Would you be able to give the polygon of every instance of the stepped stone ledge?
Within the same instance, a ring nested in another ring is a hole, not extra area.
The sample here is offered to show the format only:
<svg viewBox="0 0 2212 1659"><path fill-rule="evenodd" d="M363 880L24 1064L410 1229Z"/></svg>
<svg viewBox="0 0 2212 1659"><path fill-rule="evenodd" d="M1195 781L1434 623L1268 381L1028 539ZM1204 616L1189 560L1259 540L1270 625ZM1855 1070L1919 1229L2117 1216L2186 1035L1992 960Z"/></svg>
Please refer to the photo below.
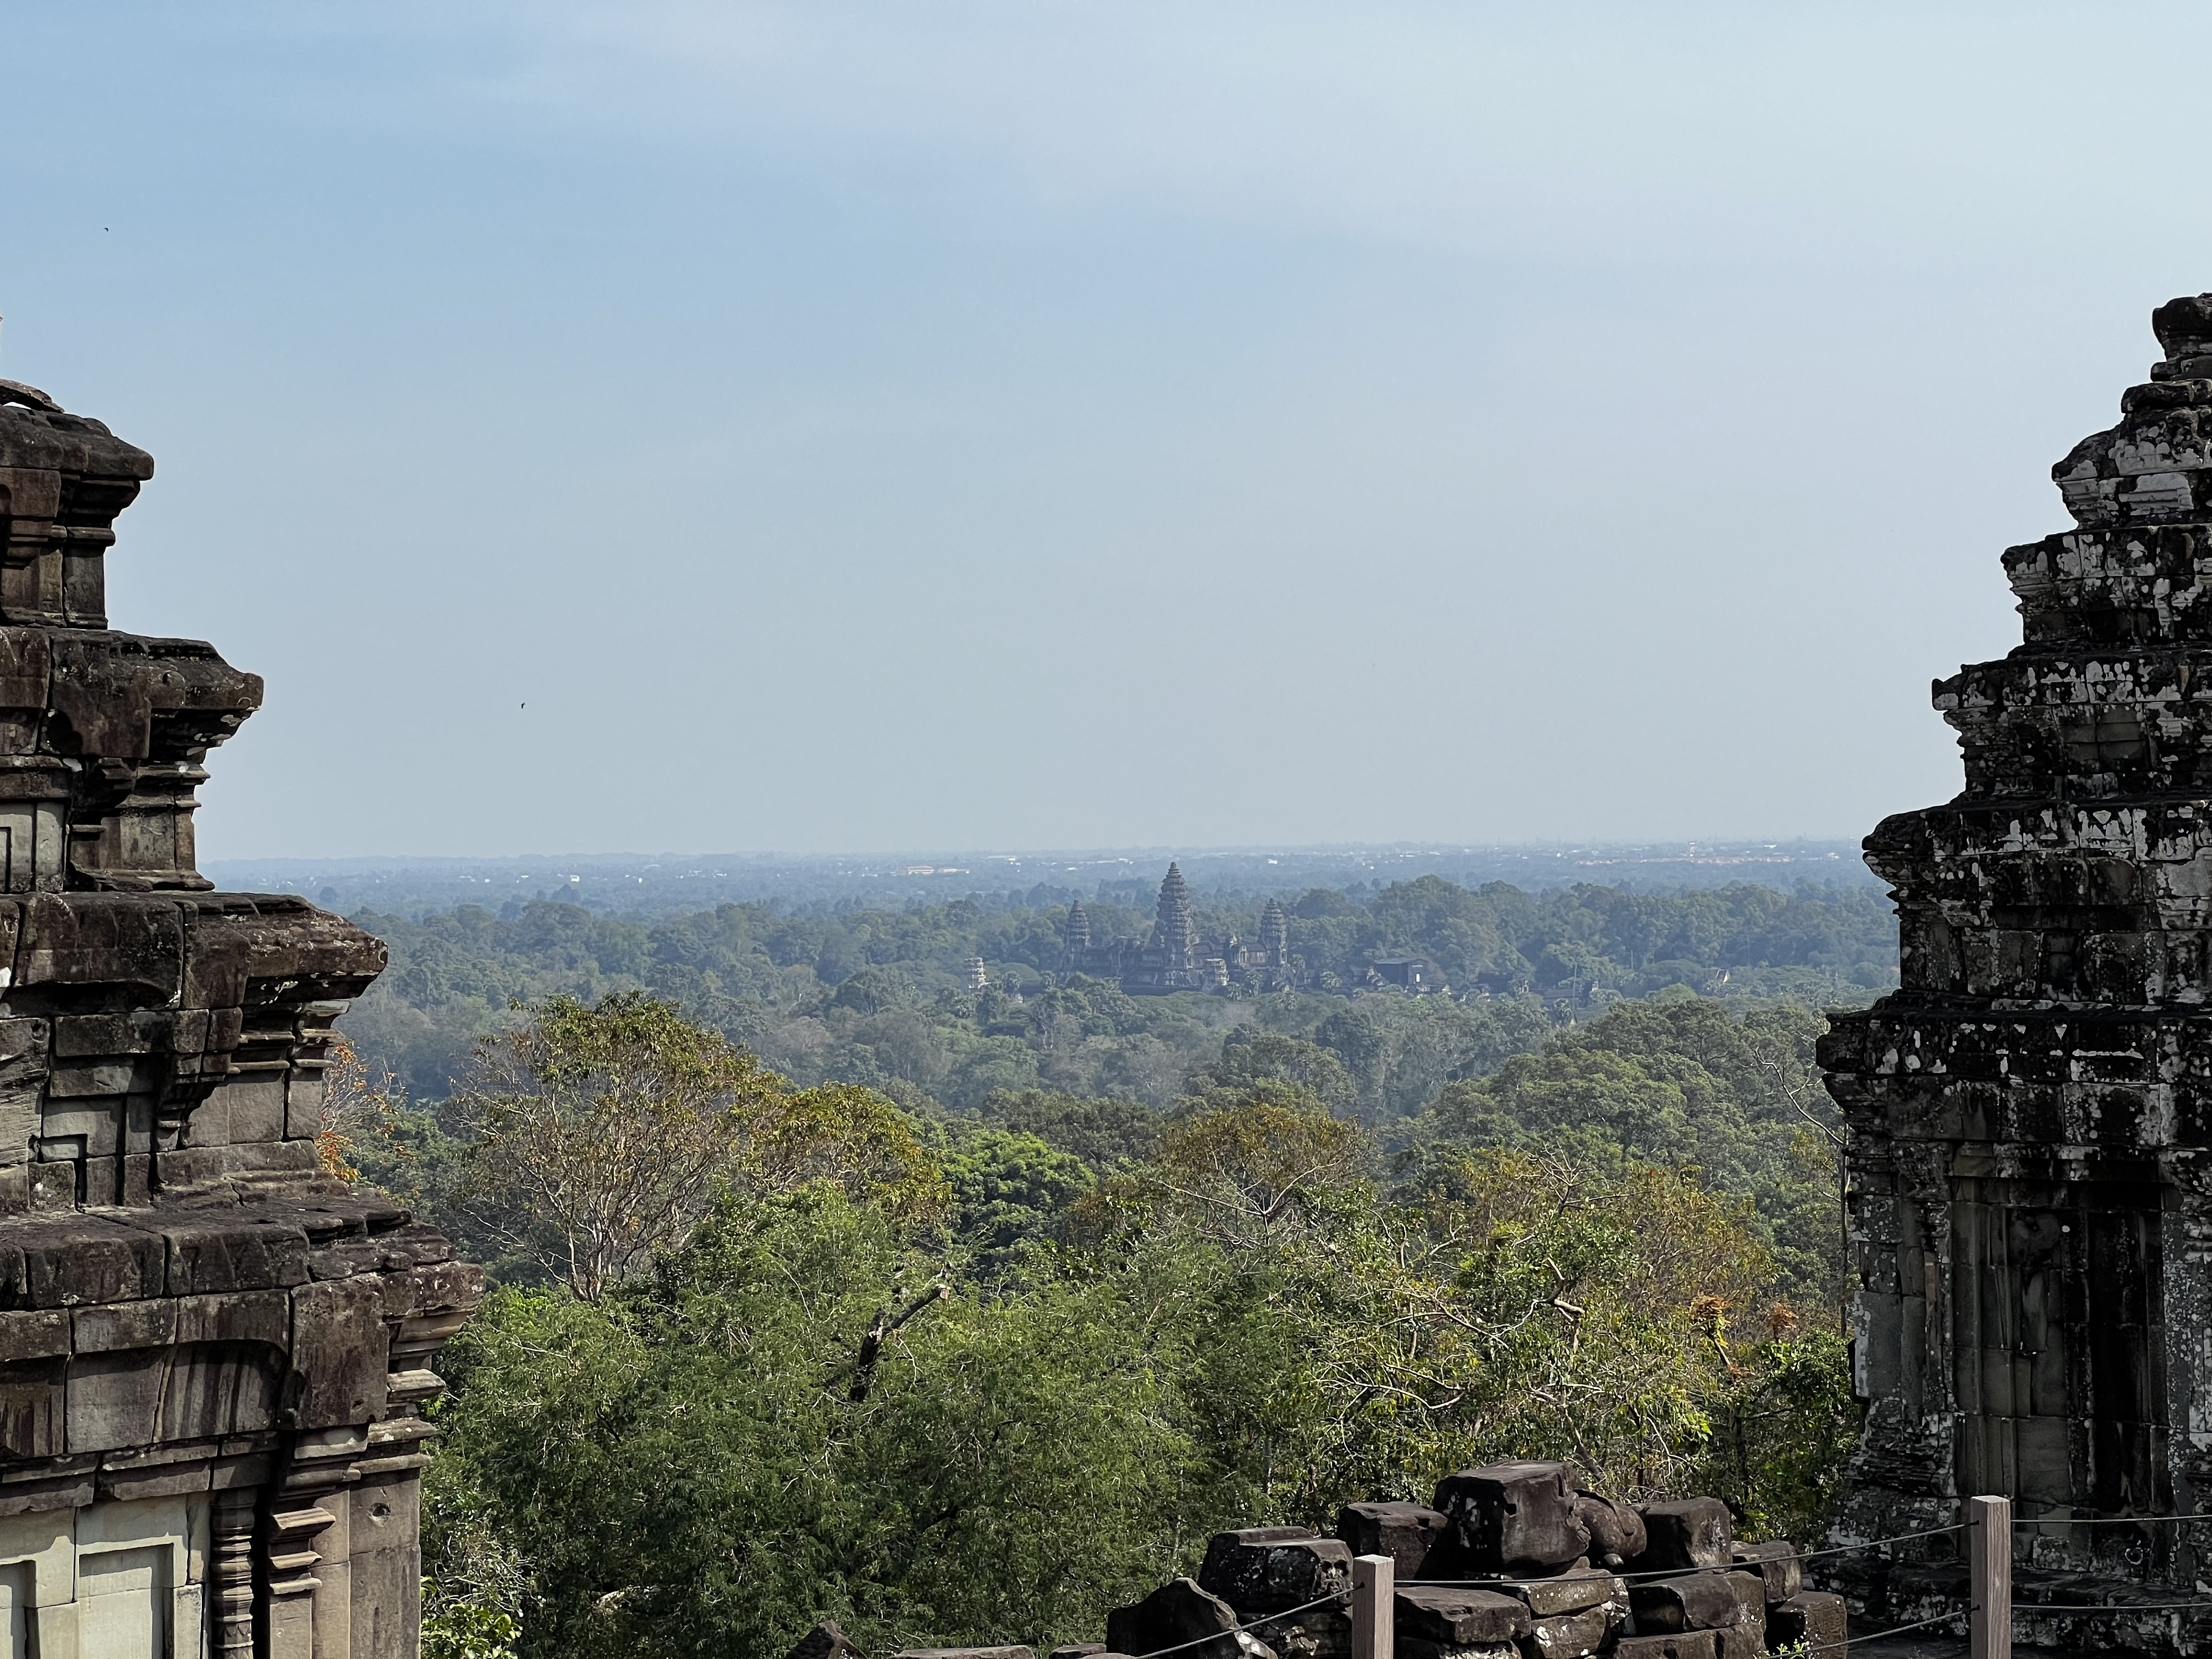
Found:
<svg viewBox="0 0 2212 1659"><path fill-rule="evenodd" d="M1869 864L1891 885L1900 922L1901 987L1868 1010L1835 1017L1820 1057L1849 1128L1849 1212L1857 1297L1853 1378L1868 1413L1833 1522L1838 1543L1952 1523L1966 1495L2008 1494L2028 1526L2014 1541L2019 1601L2187 1601L2212 1572L2200 1530L2168 1525L2065 1526L2212 1510L2212 295L2159 307L2152 323L2165 356L2122 400L2119 423L2081 442L2051 470L2075 527L2003 554L2025 629L2019 648L1935 684L1934 704L1960 736L1966 787L1951 803L1890 817L1866 841ZM1962 1555L1947 1538L1838 1560L1835 1575L1859 1612L1887 1623L1954 1606L1966 1584ZM2212 1649L2212 1620L2116 1610L2107 1618L2024 1620L2022 1638L2161 1655Z"/></svg>
<svg viewBox="0 0 2212 1659"><path fill-rule="evenodd" d="M386 965L379 940L292 896L218 894L197 872L191 822L207 755L259 706L263 685L199 641L140 637L106 628L104 565L116 519L154 472L151 457L34 388L0 380L0 1636L9 1656L77 1659L410 1659L419 1647L418 1488L433 1431L422 1412L444 1389L433 1363L482 1297L483 1274L397 1204L325 1176L316 1143L334 1020Z"/></svg>

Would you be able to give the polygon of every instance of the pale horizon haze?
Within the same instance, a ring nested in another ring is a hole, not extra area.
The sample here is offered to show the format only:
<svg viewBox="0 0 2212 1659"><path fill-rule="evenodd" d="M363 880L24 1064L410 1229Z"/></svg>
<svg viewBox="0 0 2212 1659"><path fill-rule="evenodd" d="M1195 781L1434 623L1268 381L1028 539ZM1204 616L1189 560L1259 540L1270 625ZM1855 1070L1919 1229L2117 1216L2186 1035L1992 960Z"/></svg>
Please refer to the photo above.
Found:
<svg viewBox="0 0 2212 1659"><path fill-rule="evenodd" d="M9 117L0 168L0 375L35 384L157 458L108 562L113 626L203 639L267 680L267 706L212 757L199 824L203 860L723 849L1103 847L1844 836L1957 790L1957 755L1927 684L2019 642L2000 550L2067 526L2047 470L2147 373L2154 304L2212 287L2212 198L2187 67L2212 55L2212 11L2178 6L849 3L9 4L0 13Z"/></svg>

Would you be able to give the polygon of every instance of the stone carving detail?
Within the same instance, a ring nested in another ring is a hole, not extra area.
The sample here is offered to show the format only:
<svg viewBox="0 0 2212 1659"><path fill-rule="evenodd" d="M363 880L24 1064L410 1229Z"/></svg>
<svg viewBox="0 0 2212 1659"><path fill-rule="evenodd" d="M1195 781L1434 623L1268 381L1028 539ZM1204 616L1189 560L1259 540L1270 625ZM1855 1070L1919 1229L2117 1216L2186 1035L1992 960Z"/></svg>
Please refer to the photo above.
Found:
<svg viewBox="0 0 2212 1659"><path fill-rule="evenodd" d="M2172 301L2153 315L2166 358L2123 398L2120 424L2086 440L2052 470L2077 527L2005 553L2025 626L2022 647L1935 685L1934 703L1960 733L1966 787L1950 804L1887 818L1866 842L1869 862L1894 890L1902 942L1902 988L1864 1012L1838 1018L1821 1054L1850 1129L1851 1224L1861 1289L1854 1364L1869 1414L1834 1526L1840 1540L1951 1522L1962 1494L2008 1493L2030 1521L2212 1510L2212 295ZM2193 1594L2205 1538L2188 1527L2046 1526L2021 1540L2020 1595L2031 1602L2080 1575ZM1858 1593L1893 1610L1927 1605L1963 1581L1941 1540L1893 1571L1866 1566ZM2022 1639L2155 1641L2118 1620L2093 1632L2075 1618Z"/></svg>
<svg viewBox="0 0 2212 1659"><path fill-rule="evenodd" d="M140 638L106 629L103 563L114 519L152 473L151 458L32 388L0 381L0 1583L21 1587L10 1654L404 1659L417 1648L419 1565L415 1519L436 1352L481 1298L482 1274L397 1206L325 1177L314 1144L332 1021L385 965L378 940L293 896L216 894L196 870L191 820L205 756L258 706L262 685L197 641Z"/></svg>

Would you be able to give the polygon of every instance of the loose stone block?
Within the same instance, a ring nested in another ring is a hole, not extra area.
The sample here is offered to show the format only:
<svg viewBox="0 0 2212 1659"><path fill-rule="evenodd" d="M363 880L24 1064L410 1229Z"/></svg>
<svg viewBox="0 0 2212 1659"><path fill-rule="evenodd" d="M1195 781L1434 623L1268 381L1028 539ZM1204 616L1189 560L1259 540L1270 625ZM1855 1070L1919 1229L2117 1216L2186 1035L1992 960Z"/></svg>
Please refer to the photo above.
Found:
<svg viewBox="0 0 2212 1659"><path fill-rule="evenodd" d="M1485 1644L1462 1645L1441 1644L1425 1638L1401 1636L1396 1638L1393 1659L1522 1659L1522 1647L1513 1643Z"/></svg>
<svg viewBox="0 0 2212 1659"><path fill-rule="evenodd" d="M1228 1601L1243 1621L1298 1607L1350 1586L1352 1553L1342 1541L1291 1528L1251 1528L1218 1534L1212 1538L1198 1580L1200 1588Z"/></svg>
<svg viewBox="0 0 2212 1659"><path fill-rule="evenodd" d="M1765 1599L1764 1581L1760 1575L1731 1571L1722 1576L1735 1594L1740 1607L1732 1628L1747 1632L1754 1639L1754 1650L1763 1650L1765 1638Z"/></svg>
<svg viewBox="0 0 2212 1659"><path fill-rule="evenodd" d="M1599 1650L1616 1627L1610 1605L1602 1603L1577 1612L1535 1618L1530 1635L1520 1644L1528 1659L1579 1659Z"/></svg>
<svg viewBox="0 0 2212 1659"><path fill-rule="evenodd" d="M1786 1601L1802 1589L1802 1573L1797 1551L1787 1540L1759 1543L1735 1542L1731 1548L1731 1561L1738 1571L1749 1571L1760 1577L1765 1600L1770 1603Z"/></svg>
<svg viewBox="0 0 2212 1659"><path fill-rule="evenodd" d="M1340 1510L1336 1534L1353 1555L1378 1554L1391 1556L1396 1577L1402 1580L1420 1576L1430 1553L1450 1532L1448 1518L1437 1510L1407 1502L1377 1501L1347 1504Z"/></svg>
<svg viewBox="0 0 2212 1659"><path fill-rule="evenodd" d="M1273 1659L1273 1650L1246 1632L1230 1633L1241 1622L1227 1601L1203 1589L1189 1577L1177 1577L1135 1604L1110 1611L1107 1620L1106 1646L1119 1653L1144 1655L1216 1635L1219 1639L1188 1650L1200 1659Z"/></svg>
<svg viewBox="0 0 2212 1659"><path fill-rule="evenodd" d="M1730 1573L1698 1572L1666 1579L1630 1583L1629 1598L1635 1627L1638 1634L1668 1634L1689 1630L1725 1628L1741 1623L1741 1602Z"/></svg>
<svg viewBox="0 0 2212 1659"><path fill-rule="evenodd" d="M1588 1528L1576 1512L1571 1473L1565 1464L1555 1462L1514 1462L1467 1470L1447 1478L1438 1487L1434 1507L1451 1520L1456 1542L1474 1572L1517 1576L1555 1571L1583 1557L1590 1543Z"/></svg>
<svg viewBox="0 0 2212 1659"><path fill-rule="evenodd" d="M1351 1659L1351 1621L1347 1602L1341 1599L1322 1607L1301 1611L1291 1617L1258 1624L1252 1632L1276 1652L1279 1659Z"/></svg>
<svg viewBox="0 0 2212 1659"><path fill-rule="evenodd" d="M1559 1577L1505 1581L1493 1587L1500 1593L1511 1595L1527 1603L1534 1616L1544 1617L1577 1613L1619 1600L1626 1606L1626 1585L1611 1573L1584 1568L1571 1569Z"/></svg>
<svg viewBox="0 0 2212 1659"><path fill-rule="evenodd" d="M1527 1605L1517 1599L1477 1588L1439 1585L1416 1585L1399 1587L1395 1593L1394 1625L1401 1640L1412 1636L1449 1647L1514 1642L1531 1633L1534 1623Z"/></svg>
<svg viewBox="0 0 2212 1659"><path fill-rule="evenodd" d="M1708 1629L1687 1632L1621 1637L1613 1650L1617 1659L1721 1659L1718 1633Z"/></svg>
<svg viewBox="0 0 2212 1659"><path fill-rule="evenodd" d="M1677 1570L1724 1570L1731 1565L1732 1522L1725 1505L1717 1498L1698 1497L1645 1505L1639 1510L1647 1534L1646 1550L1631 1564L1630 1571L1639 1573Z"/></svg>
<svg viewBox="0 0 2212 1659"><path fill-rule="evenodd" d="M1766 1637L1770 1648L1777 1649L1802 1644L1819 1648L1845 1642L1848 1637L1849 1610L1840 1595L1806 1590L1791 1599L1767 1608Z"/></svg>

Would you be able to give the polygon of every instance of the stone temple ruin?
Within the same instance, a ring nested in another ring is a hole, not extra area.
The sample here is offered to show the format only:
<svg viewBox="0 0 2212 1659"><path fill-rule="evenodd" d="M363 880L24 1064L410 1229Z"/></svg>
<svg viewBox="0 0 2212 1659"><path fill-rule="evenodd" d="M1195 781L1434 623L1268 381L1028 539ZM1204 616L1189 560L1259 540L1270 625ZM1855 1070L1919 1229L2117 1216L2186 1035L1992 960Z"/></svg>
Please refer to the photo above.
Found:
<svg viewBox="0 0 2212 1659"><path fill-rule="evenodd" d="M1201 939L1187 881L1172 861L1158 891L1156 923L1149 940L1124 936L1093 941L1090 915L1079 899L1072 903L1064 926L1060 972L1115 981L1129 995L1159 995L1181 991L1226 991L1232 984L1265 992L1292 988L1308 979L1290 957L1287 917L1278 899L1267 898L1261 912L1257 945L1249 944L1233 933L1224 939Z"/></svg>
<svg viewBox="0 0 2212 1659"><path fill-rule="evenodd" d="M1835 1524L1839 1541L1952 1522L1963 1495L2007 1494L2028 1525L2014 1541L2022 1639L2172 1647L2168 1620L2132 1630L2124 1618L2036 1626L2036 1600L2186 1601L2211 1574L2212 1531L2185 1525L2062 1526L2063 1522L2212 1510L2212 295L2170 301L2152 316L2165 359L2123 397L2120 423L2081 442L2052 471L2076 527L2004 554L2026 629L2022 647L1936 684L1934 702L1960 737L1966 787L1952 803L1887 818L1866 842L1869 863L1893 887L1902 934L1902 988L1863 1012L1838 1018L1821 1054L1850 1129L1850 1218L1861 1285L1855 1368L1869 1415ZM1942 1540L1893 1568L1864 1556L1856 1594L1893 1615L1958 1597L1964 1576Z"/></svg>
<svg viewBox="0 0 2212 1659"><path fill-rule="evenodd" d="M0 381L0 1641L16 1659L407 1659L418 1641L417 1493L429 1428L419 1411L442 1387L428 1364L479 1298L482 1276L402 1210L324 1177L315 1141L332 1019L385 964L378 940L295 897L216 894L195 870L191 817L205 755L259 705L262 684L197 641L139 637L106 628L103 562L115 519L153 471L150 457L29 387Z"/></svg>
<svg viewBox="0 0 2212 1659"><path fill-rule="evenodd" d="M1352 1659L1355 1648L1348 1597L1356 1557L1389 1557L1394 1581L1391 1659L1753 1659L1785 1650L1848 1659L1844 1599L1812 1587L1791 1545L1737 1541L1727 1505L1710 1496L1633 1506L1591 1490L1574 1466L1559 1461L1519 1461L1462 1470L1440 1482L1431 1507L1400 1500L1347 1504L1331 1537L1297 1526L1244 1528L1212 1535L1196 1578L1176 1577L1134 1604L1109 1613L1104 1640L1054 1649L1050 1659L1126 1659L1176 1653L1187 1659ZM835 1623L823 1622L800 1641L787 1659L856 1659L859 1653ZM888 1659L1036 1659L1032 1648L1016 1646L896 1650Z"/></svg>

